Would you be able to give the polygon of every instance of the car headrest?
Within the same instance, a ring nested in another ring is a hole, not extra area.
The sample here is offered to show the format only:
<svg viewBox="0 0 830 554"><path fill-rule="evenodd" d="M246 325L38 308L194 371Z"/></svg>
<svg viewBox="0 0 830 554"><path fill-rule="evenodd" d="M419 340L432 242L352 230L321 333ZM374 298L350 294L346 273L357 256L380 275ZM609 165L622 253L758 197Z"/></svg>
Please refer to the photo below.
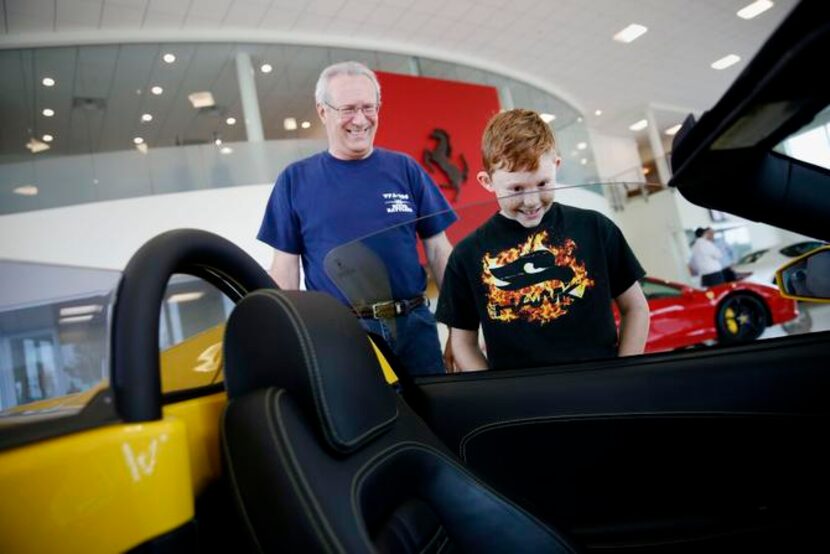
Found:
<svg viewBox="0 0 830 554"><path fill-rule="evenodd" d="M247 295L234 309L226 326L224 344L226 389L231 399L262 388L276 387L285 389L312 420L316 420L328 445L336 451L346 453L356 450L389 427L398 416L395 394L382 378L382 370L365 332L350 311L330 296L316 292L282 291L262 289Z"/></svg>

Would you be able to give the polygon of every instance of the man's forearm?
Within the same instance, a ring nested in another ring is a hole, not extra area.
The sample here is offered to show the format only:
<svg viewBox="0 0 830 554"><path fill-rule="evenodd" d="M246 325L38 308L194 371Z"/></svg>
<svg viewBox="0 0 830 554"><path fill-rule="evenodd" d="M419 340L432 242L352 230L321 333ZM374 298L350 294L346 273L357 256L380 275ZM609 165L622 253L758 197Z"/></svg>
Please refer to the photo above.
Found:
<svg viewBox="0 0 830 554"><path fill-rule="evenodd" d="M424 241L425 253L434 279L439 290L442 287L443 277L449 257L452 251L452 246L444 233L439 234Z"/></svg>
<svg viewBox="0 0 830 554"><path fill-rule="evenodd" d="M279 287L284 290L299 290L299 256L275 250L271 266L269 270L269 274Z"/></svg>

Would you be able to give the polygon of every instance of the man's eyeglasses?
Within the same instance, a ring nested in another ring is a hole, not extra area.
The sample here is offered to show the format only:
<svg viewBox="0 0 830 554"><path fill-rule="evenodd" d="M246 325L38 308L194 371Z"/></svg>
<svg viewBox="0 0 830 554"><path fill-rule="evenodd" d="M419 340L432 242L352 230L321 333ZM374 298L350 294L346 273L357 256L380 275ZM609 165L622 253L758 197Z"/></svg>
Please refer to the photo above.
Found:
<svg viewBox="0 0 830 554"><path fill-rule="evenodd" d="M323 103L334 111L336 111L341 119L348 119L356 116L358 112L362 112L367 117L373 117L377 115L379 108L379 104L368 104L360 106L348 106L336 107L326 102Z"/></svg>

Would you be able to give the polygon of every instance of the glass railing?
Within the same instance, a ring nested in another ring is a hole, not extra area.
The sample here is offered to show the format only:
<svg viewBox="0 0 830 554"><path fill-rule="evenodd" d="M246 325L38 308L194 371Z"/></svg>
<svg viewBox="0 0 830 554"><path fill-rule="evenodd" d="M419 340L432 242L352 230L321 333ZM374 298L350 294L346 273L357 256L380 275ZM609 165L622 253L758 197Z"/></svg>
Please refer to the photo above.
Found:
<svg viewBox="0 0 830 554"><path fill-rule="evenodd" d="M0 164L0 215L95 202L139 197L143 196L246 185L271 183L279 172L290 163L327 148L325 141L310 139L260 141L156 148L150 148L144 152L137 150L42 158L29 161Z"/></svg>

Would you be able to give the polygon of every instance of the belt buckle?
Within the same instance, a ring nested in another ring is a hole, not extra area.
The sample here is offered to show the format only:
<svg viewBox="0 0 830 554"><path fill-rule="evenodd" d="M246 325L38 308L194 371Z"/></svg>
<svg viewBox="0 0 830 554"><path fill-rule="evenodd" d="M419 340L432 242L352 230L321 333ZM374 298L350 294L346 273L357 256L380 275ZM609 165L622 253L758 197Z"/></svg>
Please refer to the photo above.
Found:
<svg viewBox="0 0 830 554"><path fill-rule="evenodd" d="M395 303L394 301L388 301L372 304L372 315L374 319L389 319L393 318L396 314Z"/></svg>

